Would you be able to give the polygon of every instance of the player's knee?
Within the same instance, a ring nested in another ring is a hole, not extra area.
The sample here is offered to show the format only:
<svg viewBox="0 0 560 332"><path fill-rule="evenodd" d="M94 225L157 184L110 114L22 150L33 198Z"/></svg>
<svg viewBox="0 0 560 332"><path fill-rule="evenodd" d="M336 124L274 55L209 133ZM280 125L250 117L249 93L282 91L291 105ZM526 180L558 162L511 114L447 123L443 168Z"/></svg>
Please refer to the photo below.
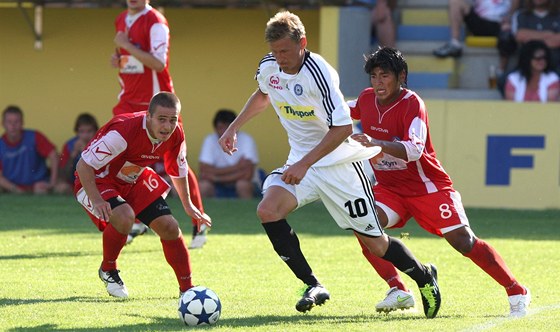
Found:
<svg viewBox="0 0 560 332"><path fill-rule="evenodd" d="M468 227L462 227L450 232L444 235L444 236L448 242L453 248L459 252L464 255L468 254L472 249L476 240L474 234L470 231Z"/></svg>
<svg viewBox="0 0 560 332"><path fill-rule="evenodd" d="M149 224L150 226L155 233L163 240L173 240L178 238L181 232L177 221L170 215L165 215L157 218Z"/></svg>
<svg viewBox="0 0 560 332"><path fill-rule="evenodd" d="M266 222L279 220L283 218L278 211L278 210L266 203L262 202L258 205L257 210L257 215L261 221Z"/></svg>

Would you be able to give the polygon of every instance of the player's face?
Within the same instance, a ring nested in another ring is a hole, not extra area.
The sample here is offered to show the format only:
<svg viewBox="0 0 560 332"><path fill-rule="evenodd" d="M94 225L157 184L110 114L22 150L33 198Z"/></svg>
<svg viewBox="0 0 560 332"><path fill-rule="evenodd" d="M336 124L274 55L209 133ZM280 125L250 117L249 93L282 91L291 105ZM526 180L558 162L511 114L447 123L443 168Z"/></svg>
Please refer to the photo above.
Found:
<svg viewBox="0 0 560 332"><path fill-rule="evenodd" d="M386 71L379 67L375 67L371 72L370 75L370 81L373 89L378 101L381 105L385 105L390 103L396 99L399 94L401 90L401 82L394 73L390 71Z"/></svg>
<svg viewBox="0 0 560 332"><path fill-rule="evenodd" d="M20 139L23 128L23 121L22 117L18 114L10 113L6 113L3 120L3 125L5 129L5 133L10 141L16 141Z"/></svg>
<svg viewBox="0 0 560 332"><path fill-rule="evenodd" d="M134 14L139 12L143 10L149 2L148 0L127 0L127 6L130 13Z"/></svg>
<svg viewBox="0 0 560 332"><path fill-rule="evenodd" d="M179 111L174 108L169 108L157 105L155 111L152 116L148 111L147 118L147 128L149 132L152 137L161 141L165 141L169 139L176 128L178 124Z"/></svg>
<svg viewBox="0 0 560 332"><path fill-rule="evenodd" d="M285 38L269 43L269 46L271 51L282 71L289 74L294 74L298 73L304 58L307 41L304 36L299 42L297 42L288 37Z"/></svg>

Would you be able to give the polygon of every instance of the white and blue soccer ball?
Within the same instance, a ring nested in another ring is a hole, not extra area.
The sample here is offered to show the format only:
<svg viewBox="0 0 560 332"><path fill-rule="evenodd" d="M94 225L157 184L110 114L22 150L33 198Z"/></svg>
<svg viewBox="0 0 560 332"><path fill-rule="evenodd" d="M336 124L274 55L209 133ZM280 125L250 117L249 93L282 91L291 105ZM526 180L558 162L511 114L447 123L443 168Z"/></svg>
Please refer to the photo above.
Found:
<svg viewBox="0 0 560 332"><path fill-rule="evenodd" d="M180 298L178 308L178 313L181 320L188 326L207 325L213 325L218 321L221 313L221 303L216 293L208 288L201 286L196 286L186 291Z"/></svg>

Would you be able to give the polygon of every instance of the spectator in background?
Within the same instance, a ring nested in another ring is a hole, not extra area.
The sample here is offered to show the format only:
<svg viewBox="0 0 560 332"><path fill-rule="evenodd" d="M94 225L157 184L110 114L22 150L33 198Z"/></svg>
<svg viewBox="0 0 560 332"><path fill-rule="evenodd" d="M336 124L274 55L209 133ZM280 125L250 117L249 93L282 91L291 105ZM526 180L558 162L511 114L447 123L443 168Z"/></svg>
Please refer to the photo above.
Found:
<svg viewBox="0 0 560 332"><path fill-rule="evenodd" d="M75 177L75 172L77 163L81 156L81 153L95 134L99 128L96 120L94 116L88 113L82 113L76 119L74 128L75 136L67 141L64 145L61 153L59 167L59 179L55 188L55 193L66 194L72 193Z"/></svg>
<svg viewBox="0 0 560 332"><path fill-rule="evenodd" d="M255 187L253 180L258 162L258 153L256 144L254 140L249 134L242 132L237 132L237 153L232 155L225 154L217 141L222 135L230 124L235 120L236 115L233 111L226 109L221 109L216 114L213 120L213 125L215 133L208 135L205 139L202 146L199 158L200 170L200 190L203 197L237 197L245 199L253 198Z"/></svg>
<svg viewBox="0 0 560 332"><path fill-rule="evenodd" d="M0 188L4 191L16 193L24 193L28 192L38 194L47 194L54 186L58 176L58 154L55 147L43 134L36 130L24 129L23 112L18 106L9 105L3 112L2 117L2 124L5 130L3 135L0 139Z"/></svg>
<svg viewBox="0 0 560 332"><path fill-rule="evenodd" d="M121 87L118 104L112 109L114 115L146 111L151 97L161 91L174 92L173 82L169 70L169 55L170 31L166 18L149 4L150 0L127 0L127 10L123 11L115 20L116 34L113 41L117 47L111 58L112 66L119 69L119 80ZM191 168L188 167L188 176L190 196L193 203L202 213L204 211L197 179ZM206 242L206 229L198 230L196 219L192 219L193 235L189 248L201 248ZM136 222L126 243L131 243L136 236L143 234L148 230L142 223ZM161 165L156 164L153 169L164 169Z"/></svg>
<svg viewBox="0 0 560 332"><path fill-rule="evenodd" d="M550 48L551 52L552 58L550 63L555 70L559 70L560 60L560 13L558 9L558 4L557 0L527 0L523 10L512 19L512 30L519 46L532 40L539 40L545 43Z"/></svg>
<svg viewBox="0 0 560 332"><path fill-rule="evenodd" d="M462 23L464 22L469 32L476 36L499 36L502 28L502 24L508 24L511 18L511 14L516 10L519 4L519 0L473 0L472 2L467 0L449 0L449 20L451 36L450 41L441 47L434 50L433 53L436 57L461 57L463 48L460 38Z"/></svg>
<svg viewBox="0 0 560 332"><path fill-rule="evenodd" d="M377 39L378 45L383 46L395 47L396 43L396 30L393 18L393 12L396 6L396 0L348 0L346 5L358 5L370 7L372 8L371 13L371 35Z"/></svg>
<svg viewBox="0 0 560 332"><path fill-rule="evenodd" d="M558 101L560 94L560 79L558 75L554 70L551 60L551 51L544 42L537 40L532 40L521 46L517 69L508 75L505 88L505 99L518 102L531 101L545 102Z"/></svg>

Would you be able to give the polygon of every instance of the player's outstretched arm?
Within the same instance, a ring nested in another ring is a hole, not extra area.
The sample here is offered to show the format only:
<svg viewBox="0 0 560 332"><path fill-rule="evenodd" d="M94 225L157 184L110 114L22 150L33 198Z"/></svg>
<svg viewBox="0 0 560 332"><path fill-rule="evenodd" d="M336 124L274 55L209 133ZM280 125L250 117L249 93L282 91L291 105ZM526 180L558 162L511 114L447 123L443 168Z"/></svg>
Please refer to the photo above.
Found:
<svg viewBox="0 0 560 332"><path fill-rule="evenodd" d="M197 221L198 232L202 224L206 224L210 228L212 225L212 221L210 217L206 213L202 213L191 201L189 192L188 181L186 177L182 177L178 178L172 177L172 181L175 188L180 199L186 214Z"/></svg>
<svg viewBox="0 0 560 332"><path fill-rule="evenodd" d="M237 143L237 131L246 123L251 119L264 111L270 104L269 97L258 89L249 97L249 98L242 110L233 122L229 125L227 129L218 141L219 144L225 153L232 155L237 149L236 145Z"/></svg>

